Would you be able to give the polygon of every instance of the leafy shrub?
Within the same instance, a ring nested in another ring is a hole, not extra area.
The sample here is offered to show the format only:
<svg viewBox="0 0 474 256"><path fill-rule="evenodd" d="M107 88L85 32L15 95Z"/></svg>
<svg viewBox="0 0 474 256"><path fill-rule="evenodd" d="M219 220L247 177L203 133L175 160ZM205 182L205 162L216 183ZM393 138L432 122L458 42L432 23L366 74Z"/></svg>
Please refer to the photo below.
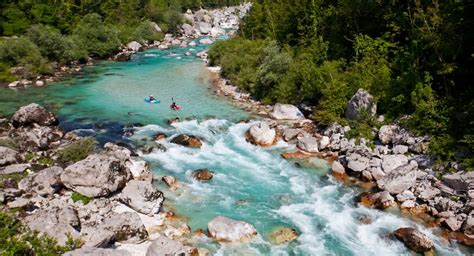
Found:
<svg viewBox="0 0 474 256"><path fill-rule="evenodd" d="M39 233L30 231L25 227L14 217L7 213L0 211L0 255L60 255L74 248L69 246L67 247L59 246L54 238L49 237L45 235L40 235Z"/></svg>
<svg viewBox="0 0 474 256"><path fill-rule="evenodd" d="M133 40L136 40L142 42L147 41L151 42L152 41L159 41L163 39L164 37L163 33L157 31L153 25L150 21L147 20L140 23L135 30L133 36Z"/></svg>
<svg viewBox="0 0 474 256"><path fill-rule="evenodd" d="M118 31L116 27L110 24L105 24L102 19L100 15L95 13L91 13L84 16L73 31L73 38L78 44L80 48L95 56L102 57L109 55L117 51L121 43L118 36Z"/></svg>
<svg viewBox="0 0 474 256"><path fill-rule="evenodd" d="M93 200L93 198L88 197L76 192L73 192L71 196L71 198L73 201L74 202L80 201L85 205L89 203L89 202Z"/></svg>
<svg viewBox="0 0 474 256"><path fill-rule="evenodd" d="M41 73L45 73L50 71L50 68L48 64L46 59L42 56L40 51L38 47L26 37L20 37L18 38L10 38L0 41L0 59L4 63L3 65L14 67L15 66L19 66L24 67L26 71L24 75L27 79Z"/></svg>
<svg viewBox="0 0 474 256"><path fill-rule="evenodd" d="M38 46L40 50L42 55L50 60L62 63L66 63L70 61L80 59L84 57L84 53L78 53L77 45L69 38L62 35L58 29L52 27L39 24L40 25L35 25L29 28L26 35L30 40Z"/></svg>
<svg viewBox="0 0 474 256"><path fill-rule="evenodd" d="M94 138L90 137L85 137L87 138L82 138L68 145L62 149L57 152L58 156L58 161L63 164L71 163L79 161L86 158L90 153L94 152L97 142Z"/></svg>

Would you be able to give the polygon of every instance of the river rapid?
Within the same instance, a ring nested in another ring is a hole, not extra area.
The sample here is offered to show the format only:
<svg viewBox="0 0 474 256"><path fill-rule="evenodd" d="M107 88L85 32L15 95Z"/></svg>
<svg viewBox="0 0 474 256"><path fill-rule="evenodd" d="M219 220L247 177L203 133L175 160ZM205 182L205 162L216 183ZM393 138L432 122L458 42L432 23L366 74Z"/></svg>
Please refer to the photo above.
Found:
<svg viewBox="0 0 474 256"><path fill-rule="evenodd" d="M389 234L397 228L408 226L416 226L436 242L436 255L452 255L469 254L466 250L450 244L439 236L440 230L424 228L422 224L402 217L397 212L383 212L356 205L353 200L363 189L342 183L328 174L329 168L325 162L315 161L308 165L297 164L280 158L280 153L292 150L294 146L282 142L270 148L261 148L245 142L244 134L253 122L240 122L254 117L213 93L210 74L203 63L194 55L207 47L200 46L192 48L171 49L164 51L153 49L133 55L131 62L102 62L95 66L86 68L86 72L74 78L40 88L32 88L16 91L0 87L0 115L10 115L20 106L36 102L59 114L62 126L67 131L74 130L85 136L95 136L100 142L121 141L135 147L144 144L156 144L150 138L159 131L168 135L168 140L160 142L166 151L157 150L140 156L150 163L156 176L173 175L185 186L173 192L160 181L155 181L155 186L165 193L167 210L172 210L184 218L192 229L207 229L207 222L219 215L245 221L255 226L259 235L249 243L229 245L221 245L209 239L201 238L195 241L196 246L209 249L213 254L224 255L413 255L401 242L394 240ZM297 241L284 245L272 245L268 234L281 227L295 228L300 235ZM204 139L201 149L192 149L169 143L170 138L181 133L192 134ZM216 174L210 182L199 182L191 178L191 171L206 167ZM147 104L143 99L151 94L162 101L158 104ZM175 99L182 109L179 113L170 109L171 98ZM136 132L130 137L124 137L124 131L133 126ZM168 126L166 121L179 116L181 121ZM360 218L371 219L370 223L363 225ZM184 52L192 52L193 56L184 56Z"/></svg>

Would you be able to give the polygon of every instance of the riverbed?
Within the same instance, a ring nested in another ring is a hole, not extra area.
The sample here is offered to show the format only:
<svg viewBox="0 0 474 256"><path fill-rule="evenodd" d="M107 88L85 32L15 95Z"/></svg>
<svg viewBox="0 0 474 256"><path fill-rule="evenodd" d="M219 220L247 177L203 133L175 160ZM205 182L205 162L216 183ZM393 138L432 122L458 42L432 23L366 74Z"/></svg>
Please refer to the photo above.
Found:
<svg viewBox="0 0 474 256"><path fill-rule="evenodd" d="M428 229L394 212L383 212L356 205L354 199L363 189L344 184L328 175L329 168L324 161L316 161L307 166L294 163L280 158L280 153L293 150L294 146L282 142L270 148L261 148L245 142L244 134L253 122L240 122L253 118L250 114L213 93L211 76L202 61L194 55L208 46L199 46L192 48L175 48L164 51L152 49L134 55L129 62L104 62L86 68L85 72L73 78L47 86L16 90L0 87L0 115L9 116L20 106L36 102L59 114L63 128L67 131L74 130L85 136L94 136L100 141L122 141L134 146L145 143L154 144L150 137L159 132L167 134L168 140L160 142L166 151L156 150L140 157L150 162L155 176L173 175L185 186L177 191L171 191L159 180L153 184L165 193L166 207L186 219L192 230L207 228L207 222L218 215L222 215L250 223L256 227L259 235L249 243L229 245L221 245L208 239L198 239L195 246L208 248L213 254L225 255L411 255L404 245L388 235L396 229L407 226L416 226L435 241L437 255L457 255L468 252L441 239L437 229ZM294 228L300 235L297 241L284 245L275 245L270 242L269 233L281 227ZM169 138L182 133L196 135L203 139L203 146L199 149L192 149L169 143ZM191 178L191 171L207 167L216 174L210 182L200 182ZM162 101L157 105L144 102L144 98L151 94ZM181 107L181 111L174 111L169 108L173 98ZM124 136L124 130L132 127L136 130L132 137ZM177 117L182 121L169 125L167 121ZM185 56L184 52L191 52L192 56Z"/></svg>

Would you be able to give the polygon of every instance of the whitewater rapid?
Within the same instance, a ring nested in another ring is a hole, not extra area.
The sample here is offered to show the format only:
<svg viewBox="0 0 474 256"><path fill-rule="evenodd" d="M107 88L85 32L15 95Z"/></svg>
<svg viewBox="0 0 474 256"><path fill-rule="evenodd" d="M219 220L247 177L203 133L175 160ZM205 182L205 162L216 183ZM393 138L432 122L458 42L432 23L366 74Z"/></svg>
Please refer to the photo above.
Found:
<svg viewBox="0 0 474 256"><path fill-rule="evenodd" d="M220 245L208 239L201 239L197 244L210 250L215 255L404 255L413 255L402 243L389 236L397 228L408 226L416 227L430 237L435 243L437 255L457 255L462 254L456 246L443 241L429 229L396 214L370 209L356 205L353 199L362 191L358 188L346 185L328 175L329 167L323 164L317 167L303 167L280 157L281 152L294 150L294 146L283 142L269 148L261 148L245 142L244 133L253 123L233 123L223 120L213 119L201 122L195 120L176 123L169 127L150 125L139 128L135 134L134 139L141 142L143 138L148 138L160 131L168 135L166 141L157 142L165 147L166 151L156 150L141 157L152 164L154 174L158 176L173 175L185 186L173 193L160 182L154 184L163 191L169 203L179 215L184 215L192 229L206 229L208 221L218 215L223 215L231 218L248 222L255 226L259 233L258 237L248 244L232 245ZM298 240L287 245L276 246L270 243L268 237L270 233L278 227L286 227L295 228L300 234ZM203 139L203 146L199 149L192 149L170 143L171 138L178 134L188 134L195 135ZM197 181L191 178L191 172L201 168L208 168L215 173L214 179L206 183ZM360 217L372 219L369 224L361 224Z"/></svg>

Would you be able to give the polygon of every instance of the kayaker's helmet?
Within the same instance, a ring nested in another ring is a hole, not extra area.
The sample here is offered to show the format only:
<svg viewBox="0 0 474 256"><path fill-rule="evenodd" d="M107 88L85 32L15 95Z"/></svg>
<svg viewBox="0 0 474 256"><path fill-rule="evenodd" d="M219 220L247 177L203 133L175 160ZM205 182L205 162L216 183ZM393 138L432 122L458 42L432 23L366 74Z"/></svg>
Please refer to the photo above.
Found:
<svg viewBox="0 0 474 256"><path fill-rule="evenodd" d="M152 95L150 95L150 97L155 97Z"/></svg>

